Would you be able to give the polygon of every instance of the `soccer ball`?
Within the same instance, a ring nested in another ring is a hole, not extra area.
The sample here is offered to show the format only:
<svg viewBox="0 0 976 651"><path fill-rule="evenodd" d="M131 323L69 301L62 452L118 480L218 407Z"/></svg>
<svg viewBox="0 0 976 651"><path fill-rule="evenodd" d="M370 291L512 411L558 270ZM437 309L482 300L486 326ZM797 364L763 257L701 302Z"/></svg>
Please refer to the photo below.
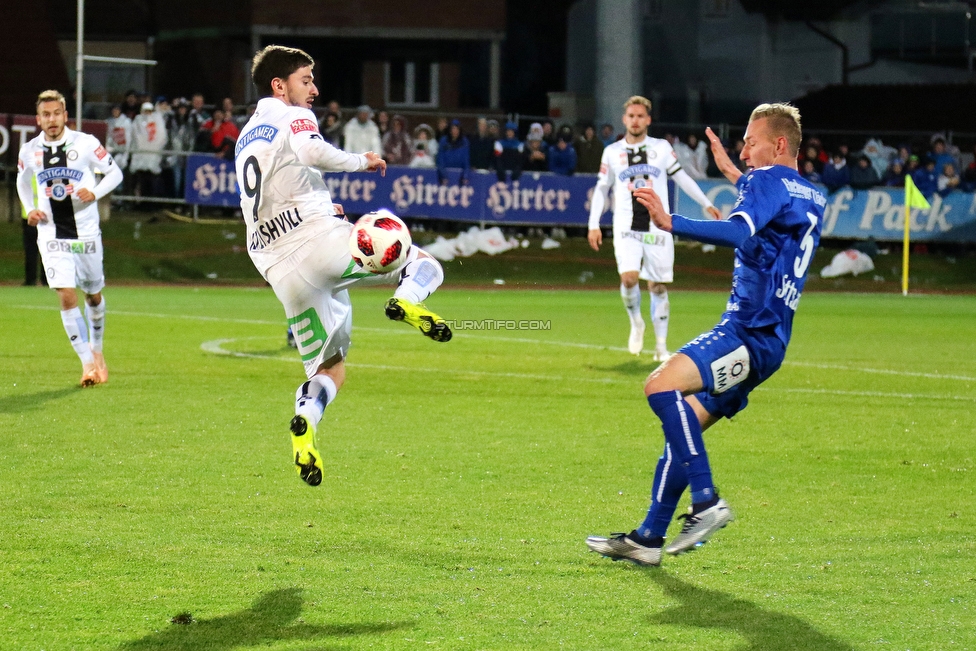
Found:
<svg viewBox="0 0 976 651"><path fill-rule="evenodd" d="M380 274L392 271L402 265L406 258L412 242L408 228L402 220L388 210L382 209L362 216L354 225L350 235L349 246L353 260L360 266L372 273Z"/></svg>

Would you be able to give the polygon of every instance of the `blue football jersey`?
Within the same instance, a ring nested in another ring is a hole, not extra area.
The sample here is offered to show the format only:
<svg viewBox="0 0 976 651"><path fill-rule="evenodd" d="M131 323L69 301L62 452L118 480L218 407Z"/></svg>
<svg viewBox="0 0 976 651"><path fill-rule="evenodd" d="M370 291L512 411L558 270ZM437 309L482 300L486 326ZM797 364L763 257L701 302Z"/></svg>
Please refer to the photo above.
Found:
<svg viewBox="0 0 976 651"><path fill-rule="evenodd" d="M738 179L739 197L728 219L743 219L752 233L736 250L731 294L724 317L748 329L762 329L773 334L785 344L789 342L794 314L801 296L813 254L819 242L826 199L823 194L791 168L779 165L755 169Z"/></svg>

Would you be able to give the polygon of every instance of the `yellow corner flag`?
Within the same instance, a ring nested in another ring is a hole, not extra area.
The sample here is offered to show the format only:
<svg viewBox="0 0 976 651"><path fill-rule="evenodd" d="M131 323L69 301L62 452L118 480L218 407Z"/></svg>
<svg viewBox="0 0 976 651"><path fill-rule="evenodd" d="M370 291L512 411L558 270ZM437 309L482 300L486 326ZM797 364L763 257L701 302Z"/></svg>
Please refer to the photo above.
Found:
<svg viewBox="0 0 976 651"><path fill-rule="evenodd" d="M902 289L903 295L907 296L908 292L909 258L910 235L911 219L911 209L915 207L923 210L931 208L929 203L915 185L910 175L905 175L905 192L904 207L905 211L904 224L903 263Z"/></svg>

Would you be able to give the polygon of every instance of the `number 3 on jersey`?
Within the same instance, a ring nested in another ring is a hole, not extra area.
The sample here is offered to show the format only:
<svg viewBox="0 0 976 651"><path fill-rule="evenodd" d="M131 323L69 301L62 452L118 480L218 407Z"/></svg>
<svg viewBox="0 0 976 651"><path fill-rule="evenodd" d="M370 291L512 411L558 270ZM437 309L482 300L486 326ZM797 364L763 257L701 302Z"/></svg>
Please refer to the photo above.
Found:
<svg viewBox="0 0 976 651"><path fill-rule="evenodd" d="M243 168L243 177L242 182L245 195L253 200L253 208L252 213L254 222L258 222L258 212L260 201L262 174L256 157L252 155L246 159Z"/></svg>
<svg viewBox="0 0 976 651"><path fill-rule="evenodd" d="M802 258L798 255L794 262L794 275L797 279L802 278L808 268L815 245L812 233L816 227L818 222L818 217L814 214L807 212L807 217L811 223L804 236L800 244L800 248L803 253Z"/></svg>

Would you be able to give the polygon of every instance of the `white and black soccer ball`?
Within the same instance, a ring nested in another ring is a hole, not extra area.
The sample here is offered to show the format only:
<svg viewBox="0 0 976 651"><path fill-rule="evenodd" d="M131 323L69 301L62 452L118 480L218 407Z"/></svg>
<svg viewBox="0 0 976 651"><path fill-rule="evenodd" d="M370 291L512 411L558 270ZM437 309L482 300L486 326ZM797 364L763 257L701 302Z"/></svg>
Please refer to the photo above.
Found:
<svg viewBox="0 0 976 651"><path fill-rule="evenodd" d="M408 227L401 219L388 210L382 209L362 216L354 225L350 235L349 248L354 261L369 272L380 274L392 271L401 266L405 260L412 242Z"/></svg>

